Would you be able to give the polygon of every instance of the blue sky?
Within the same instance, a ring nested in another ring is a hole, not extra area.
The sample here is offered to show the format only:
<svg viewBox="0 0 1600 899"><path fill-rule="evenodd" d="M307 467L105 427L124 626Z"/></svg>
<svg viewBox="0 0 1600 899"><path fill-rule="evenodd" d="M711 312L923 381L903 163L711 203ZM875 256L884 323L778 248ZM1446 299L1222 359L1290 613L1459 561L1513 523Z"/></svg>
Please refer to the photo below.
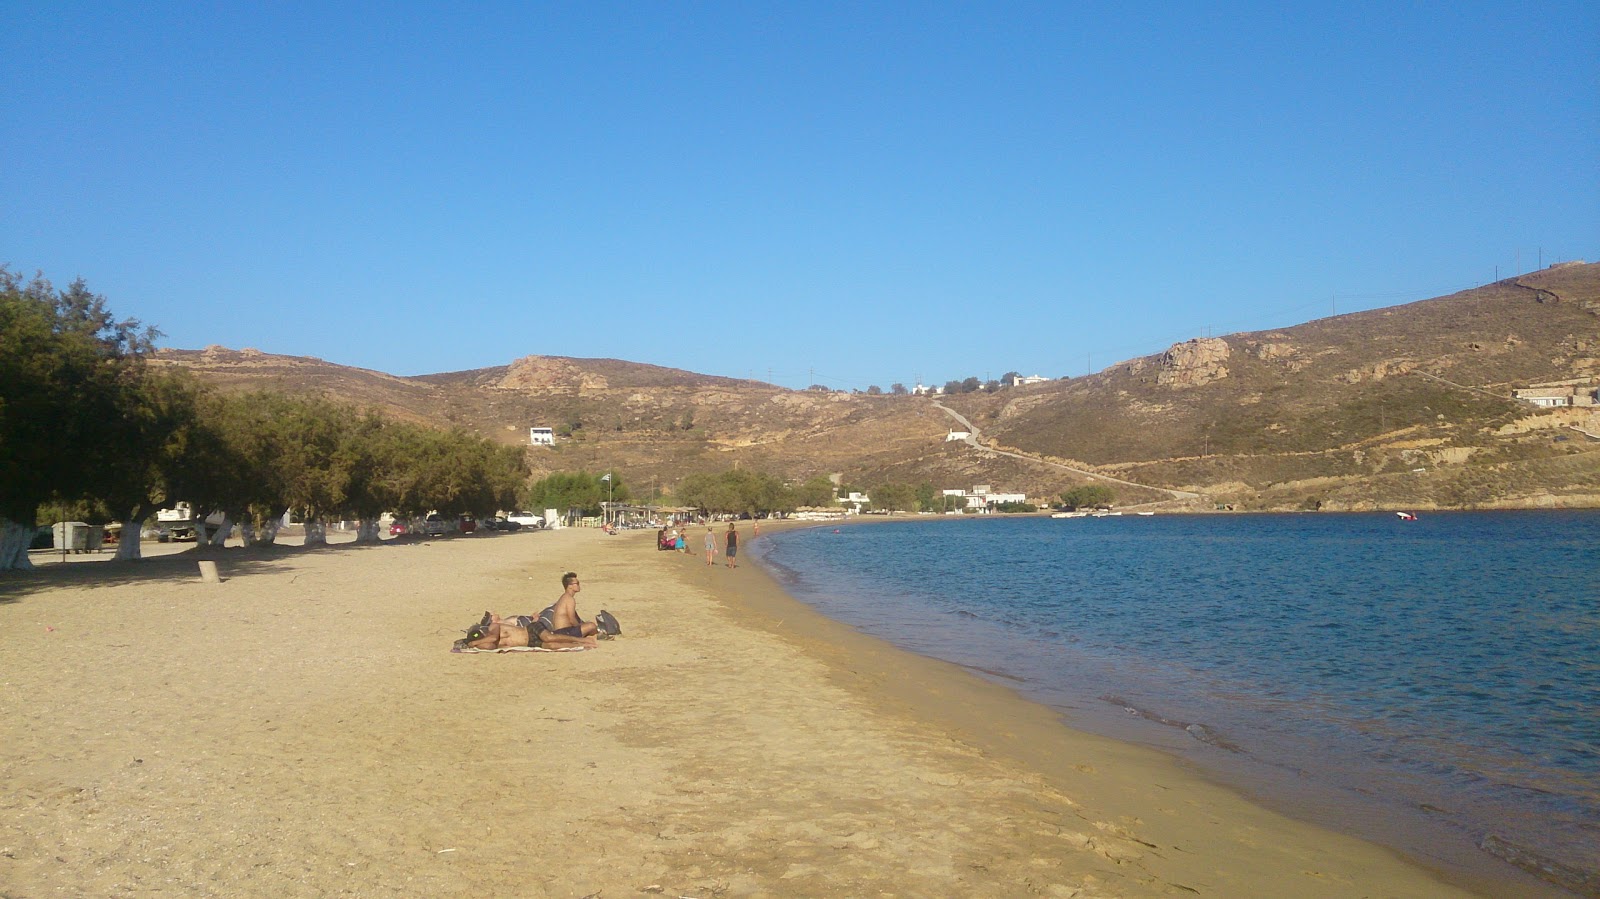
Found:
<svg viewBox="0 0 1600 899"><path fill-rule="evenodd" d="M1022 374L1077 375L1196 336L1262 329L1453 292L1563 259L1600 259L1600 6L1592 2L1404 4L791 4L723 3L344 5L39 4L0 0L0 110L9 126L0 147L0 261L64 284L80 275L121 314L159 326L166 347L245 346L407 375L500 365L527 354L620 358L730 376L846 388Z"/></svg>

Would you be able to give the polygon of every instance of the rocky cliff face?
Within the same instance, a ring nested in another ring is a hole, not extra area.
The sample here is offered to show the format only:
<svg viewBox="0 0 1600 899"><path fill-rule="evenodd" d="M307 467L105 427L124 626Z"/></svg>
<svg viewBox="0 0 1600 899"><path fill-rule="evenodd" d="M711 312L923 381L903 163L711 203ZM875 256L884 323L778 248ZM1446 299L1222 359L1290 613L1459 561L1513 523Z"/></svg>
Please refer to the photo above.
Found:
<svg viewBox="0 0 1600 899"><path fill-rule="evenodd" d="M1223 363L1227 361L1231 353L1228 343L1221 338L1198 338L1174 345L1161 357L1157 380L1158 384L1175 389L1201 386L1228 377L1228 369Z"/></svg>
<svg viewBox="0 0 1600 899"><path fill-rule="evenodd" d="M515 390L561 388L605 389L610 385L605 375L583 369L569 359L534 355L519 358L512 363L497 386Z"/></svg>

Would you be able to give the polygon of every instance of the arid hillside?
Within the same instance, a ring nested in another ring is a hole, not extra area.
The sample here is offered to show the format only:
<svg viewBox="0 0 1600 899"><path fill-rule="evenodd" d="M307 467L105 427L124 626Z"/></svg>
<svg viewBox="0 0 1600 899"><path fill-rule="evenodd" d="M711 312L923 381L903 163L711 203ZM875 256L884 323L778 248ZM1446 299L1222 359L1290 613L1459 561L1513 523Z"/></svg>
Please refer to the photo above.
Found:
<svg viewBox="0 0 1600 899"><path fill-rule="evenodd" d="M1127 482L1115 486L1123 503L1171 500L1176 492L1200 495L1179 504L1200 508L1361 508L1600 505L1600 406L1543 410L1511 397L1514 389L1542 386L1570 390L1583 402L1600 383L1600 265L1566 264L1461 293L1397 307L1338 316L1275 331L1192 340L1086 377L937 399L972 422L982 446L944 440L956 420L930 398L794 390L620 360L530 356L488 369L403 378L312 359L221 348L160 351L159 361L184 366L220 389L319 391L408 419L463 428L509 444L525 443L531 426L554 427L558 444L527 451L533 471L613 468L639 490L669 490L685 474L742 466L796 480L827 473L860 487L891 480L955 488L983 484L1045 498L1097 474Z"/></svg>
<svg viewBox="0 0 1600 899"><path fill-rule="evenodd" d="M999 444L1046 457L1079 460L1142 483L1198 491L1248 507L1332 508L1600 504L1600 440L1600 408L1594 405L1543 411L1512 397L1514 389L1541 386L1573 390L1578 401L1591 400L1600 379L1600 265L1570 264L1425 302L1328 318L1287 329L1192 340L1155 355L1121 363L1095 375L992 394L970 394L950 400Z"/></svg>

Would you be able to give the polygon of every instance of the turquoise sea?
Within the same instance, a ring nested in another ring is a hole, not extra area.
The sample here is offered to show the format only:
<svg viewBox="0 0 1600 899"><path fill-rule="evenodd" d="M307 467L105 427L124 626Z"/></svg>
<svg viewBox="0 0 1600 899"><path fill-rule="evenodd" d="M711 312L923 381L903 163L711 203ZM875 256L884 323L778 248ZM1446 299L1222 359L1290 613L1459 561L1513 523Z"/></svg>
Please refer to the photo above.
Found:
<svg viewBox="0 0 1600 899"><path fill-rule="evenodd" d="M779 533L750 547L795 596L831 616L910 650L965 665L1062 711L1069 725L1159 746L1289 813L1364 835L1466 876L1535 868L1577 893L1600 892L1600 512L1427 513L1412 523L1384 514L1217 515L1087 518L925 518L877 526L826 526Z"/></svg>

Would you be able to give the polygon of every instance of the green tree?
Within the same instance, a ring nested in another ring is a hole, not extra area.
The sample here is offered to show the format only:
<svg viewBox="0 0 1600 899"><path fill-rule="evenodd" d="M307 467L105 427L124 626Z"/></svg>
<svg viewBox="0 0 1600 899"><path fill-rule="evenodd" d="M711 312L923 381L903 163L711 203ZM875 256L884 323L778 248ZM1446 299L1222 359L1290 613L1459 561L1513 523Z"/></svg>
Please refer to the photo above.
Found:
<svg viewBox="0 0 1600 899"><path fill-rule="evenodd" d="M794 490L793 497L796 507L827 507L836 505L836 496L834 484L828 477L819 475L807 480Z"/></svg>
<svg viewBox="0 0 1600 899"><path fill-rule="evenodd" d="M553 508L564 514L567 510L577 508L582 515L600 515L603 510L601 503L607 500L607 483L601 480L603 475L580 471L553 473L529 486L523 493L523 507L537 509ZM613 479L610 483L610 496L616 501L627 501L631 494L619 475L613 472Z"/></svg>
<svg viewBox="0 0 1600 899"><path fill-rule="evenodd" d="M185 452L198 424L197 387L190 376L182 371L141 369L120 389L109 394L113 404L104 417L90 424L86 439L116 451L104 453L93 468L83 472L79 495L103 504L113 518L123 523L123 534L138 535L142 521L163 502L175 501L170 489L186 463ZM130 539L118 543L117 559L128 560L140 558L140 540Z"/></svg>
<svg viewBox="0 0 1600 899"><path fill-rule="evenodd" d="M1033 504L1024 502L1005 502L998 503L991 507L993 512L1006 513L1030 513L1039 511L1037 506Z"/></svg>
<svg viewBox="0 0 1600 899"><path fill-rule="evenodd" d="M1114 500L1115 494L1111 488L1103 484L1090 483L1075 486L1060 494L1062 502L1067 506L1076 509L1085 507L1110 504Z"/></svg>
<svg viewBox="0 0 1600 899"><path fill-rule="evenodd" d="M95 442L110 424L136 412L146 356L159 333L133 320L115 321L103 298L90 292L81 280L59 291L40 275L29 281L0 265L0 570L32 568L27 556L37 507L52 496L75 500L93 491L89 473L133 448Z"/></svg>
<svg viewBox="0 0 1600 899"><path fill-rule="evenodd" d="M914 511L917 506L916 489L904 483L884 483L874 487L867 493L871 498L871 507L876 510L894 512Z"/></svg>
<svg viewBox="0 0 1600 899"><path fill-rule="evenodd" d="M739 514L762 515L778 512L792 511L796 506L795 493L777 479L764 473L737 469L732 469L721 473L692 475L679 482L676 494L679 503L715 514Z"/></svg>

